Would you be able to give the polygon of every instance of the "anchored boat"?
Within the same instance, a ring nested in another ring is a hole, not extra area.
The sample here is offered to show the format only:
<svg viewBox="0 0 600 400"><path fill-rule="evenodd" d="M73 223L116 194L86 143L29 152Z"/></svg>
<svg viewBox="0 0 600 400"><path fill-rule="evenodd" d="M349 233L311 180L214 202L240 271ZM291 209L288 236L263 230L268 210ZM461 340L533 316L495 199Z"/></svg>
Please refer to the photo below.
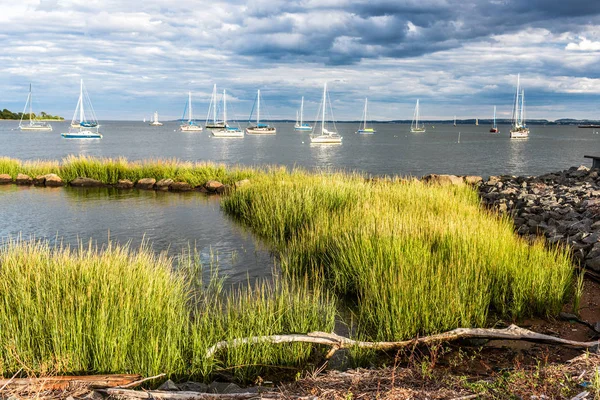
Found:
<svg viewBox="0 0 600 400"><path fill-rule="evenodd" d="M80 83L80 94L76 108L70 125L69 132L61 133L61 137L72 139L98 139L103 138L98 128L100 127L88 94L81 78ZM88 114L86 117L86 109Z"/></svg>
<svg viewBox="0 0 600 400"><path fill-rule="evenodd" d="M411 133L425 133L426 131L424 124L421 125L419 124L420 120L420 116L419 99L417 99L413 117L413 119L411 123L411 130L410 128Z"/></svg>
<svg viewBox="0 0 600 400"><path fill-rule="evenodd" d="M161 126L164 124L160 122L159 123L158 113L159 112L155 111L153 117L153 121L148 125L153 126Z"/></svg>
<svg viewBox="0 0 600 400"><path fill-rule="evenodd" d="M499 131L496 124L496 106L494 106L493 126L492 127L490 130L491 133L498 133Z"/></svg>
<svg viewBox="0 0 600 400"><path fill-rule="evenodd" d="M336 130L331 131L326 128L326 111L328 103L327 98L327 85L325 82L324 86L322 103L321 108L321 126L320 133L314 133L316 132L311 133L310 138L311 143L318 144L342 144L342 136L339 135ZM335 122L333 122L333 129L335 129Z"/></svg>
<svg viewBox="0 0 600 400"><path fill-rule="evenodd" d="M187 132L199 132L203 130L202 126L198 125L193 118L192 105L191 92L188 92L188 101L184 110L184 113L181 120L184 120L186 112L186 110L188 114L188 118L186 122L180 125L180 130Z"/></svg>
<svg viewBox="0 0 600 400"><path fill-rule="evenodd" d="M301 102L300 114L299 115L300 118L298 120L298 113L297 111L296 118L296 123L294 127L295 132L296 131L312 131L312 126L308 124L303 122L304 102L304 97L302 97Z"/></svg>
<svg viewBox="0 0 600 400"><path fill-rule="evenodd" d="M29 92L27 99L21 119L19 123L19 127L21 131L52 131L53 129L51 125L47 122L41 121L37 121L33 118L32 95L32 87L30 83ZM25 113L29 105L29 123L23 123L23 120L27 114Z"/></svg>
<svg viewBox="0 0 600 400"><path fill-rule="evenodd" d="M376 129L375 131L374 128L368 128L367 125L367 120L368 100L369 99L365 98L365 103L363 113L363 120L362 129L360 126L359 129L355 132L358 134L372 134L376 133Z"/></svg>
<svg viewBox="0 0 600 400"><path fill-rule="evenodd" d="M227 91L223 90L223 117L222 126L215 128L211 130L213 136L221 138L244 138L244 131L237 127L232 127L227 124L227 117L226 96L226 92Z"/></svg>
<svg viewBox="0 0 600 400"><path fill-rule="evenodd" d="M217 108L218 104L217 93L217 86L218 85L214 84L208 111L205 125L206 129L225 129L225 121L217 121ZM212 113L212 121L209 119Z"/></svg>
<svg viewBox="0 0 600 400"><path fill-rule="evenodd" d="M254 109L254 105L256 105L257 114L256 115L256 124L252 126L246 127L246 133L252 135L265 135L276 134L276 128L268 124L260 123L260 90L258 90L256 99L251 112L250 117L251 119Z"/></svg>
<svg viewBox="0 0 600 400"><path fill-rule="evenodd" d="M527 128L525 121L524 94L524 90L521 90L520 85L520 74L518 74L517 83L517 87L515 97L515 101L513 109L513 119L512 126L510 132L510 138L528 138L529 132L529 128Z"/></svg>

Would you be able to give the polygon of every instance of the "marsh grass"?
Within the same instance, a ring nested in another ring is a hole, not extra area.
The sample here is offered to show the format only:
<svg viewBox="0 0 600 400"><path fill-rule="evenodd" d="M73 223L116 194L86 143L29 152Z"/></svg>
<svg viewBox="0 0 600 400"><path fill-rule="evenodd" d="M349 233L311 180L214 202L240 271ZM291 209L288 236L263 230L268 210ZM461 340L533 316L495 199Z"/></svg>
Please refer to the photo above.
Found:
<svg viewBox="0 0 600 400"><path fill-rule="evenodd" d="M236 191L221 202L224 209L273 245L281 255L283 270L292 275L319 274L331 289L354 302L359 336L380 340L402 339L462 327L486 325L490 313L513 320L532 315L546 316L558 313L571 289L573 269L567 252L559 248L546 248L542 240L530 244L514 235L511 221L481 209L476 191L468 187L430 186L414 180L366 181L363 176L331 173L311 174L296 170L290 173L280 172L255 177L252 184Z"/></svg>
<svg viewBox="0 0 600 400"><path fill-rule="evenodd" d="M192 252L182 255L177 263L165 254L155 254L146 244L138 250L114 244L98 249L91 244L75 247L51 246L44 241L5 240L0 249L0 375L9 375L22 368L32 374L107 373L137 373L148 375L164 372L172 376L185 376L208 381L216 374L224 372L242 382L273 369L277 365L288 366L295 371L306 366L317 349L311 346L282 346L275 348L259 345L236 348L207 359L205 355L209 347L222 340L238 337L332 329L335 310L334 302L325 292L303 280L274 281L226 290L217 270L213 270L208 280L203 282L198 253Z"/></svg>
<svg viewBox="0 0 600 400"><path fill-rule="evenodd" d="M128 179L134 182L142 178L167 179L186 182L193 186L201 185L210 180L218 180L225 184L231 184L237 181L254 176L258 170L247 168L227 168L223 165L212 163L195 163L171 159L162 159L142 161L128 161L124 158L99 158L84 156L68 156L62 162L41 160L29 161L23 161L6 157L0 158L0 174L9 174L14 180L19 172L33 177L53 173L61 177L64 181L68 182L78 177L84 177L94 179L106 184L115 184L121 179Z"/></svg>

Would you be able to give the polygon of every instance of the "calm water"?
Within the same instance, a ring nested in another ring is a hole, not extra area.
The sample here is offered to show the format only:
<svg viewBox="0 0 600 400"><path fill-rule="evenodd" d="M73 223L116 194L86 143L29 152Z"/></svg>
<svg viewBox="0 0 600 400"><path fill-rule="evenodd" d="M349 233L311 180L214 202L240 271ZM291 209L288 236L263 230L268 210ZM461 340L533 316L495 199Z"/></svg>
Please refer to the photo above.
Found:
<svg viewBox="0 0 600 400"><path fill-rule="evenodd" d="M64 243L77 244L79 240L89 241L91 237L97 245L107 244L108 239L121 243L131 242L132 247L136 248L145 240L157 251L165 251L176 257L190 245L200 252L203 262L208 266L212 257L218 257L219 270L223 274L229 276L232 283L267 275L272 271L273 263L268 252L257 244L251 235L221 213L218 198L192 193L178 194L131 190L54 188L19 187L14 185L1 185L0 190L0 238L15 237L20 234L25 238L45 238L53 243L58 240Z"/></svg>
<svg viewBox="0 0 600 400"><path fill-rule="evenodd" d="M105 157L124 156L132 160L155 158L178 158L184 160L208 160L230 164L258 165L271 164L312 168L330 168L363 171L372 174L407 174L419 176L429 173L473 174L478 175L507 174L538 174L591 162L583 159L584 154L600 151L600 136L591 129L581 129L571 126L532 126L530 138L523 140L509 140L507 124L499 126L501 134L489 134L489 126L460 125L456 127L447 124L428 126L426 134L410 134L408 124L375 124L378 133L374 135L355 135L357 124L338 124L338 130L344 137L342 146L321 146L309 144L308 133L293 132L293 124L277 124L278 134L274 136L248 136L242 139L221 139L210 137L208 133L185 133L177 131L178 123L167 121L163 127L151 127L142 122L102 122L103 139L95 141L61 139L60 132L66 130L68 123L53 123L54 131L50 133L23 133L17 130L18 121L0 121L0 155L24 159L60 159L71 154L82 154Z"/></svg>
<svg viewBox="0 0 600 400"><path fill-rule="evenodd" d="M211 137L206 133L185 133L177 131L177 122L167 122L163 127L151 127L141 122L102 122L103 140L69 140L61 138L60 132L66 130L68 123L53 123L54 132L24 133L17 131L17 121L0 121L0 155L23 159L60 159L74 153L102 157L124 156L131 160L158 158L175 158L194 161L214 161L228 164L261 165L269 164L364 171L371 174L421 175L431 173L490 175L495 174L538 174L582 164L590 164L582 155L600 152L600 137L595 130L564 126L532 126L530 139L523 140L509 140L507 126L500 126L501 134L489 134L489 126L477 126L428 125L426 134L410 134L408 125L382 124L374 126L379 132L374 135L355 135L356 124L339 124L338 129L344 137L342 146L310 146L307 133L293 132L293 124L277 124L278 134L274 136L221 139ZM135 247L145 238L157 250L166 250L175 256L190 245L195 246L202 252L204 260L208 261L211 251L219 255L221 270L236 281L270 274L273 262L266 250L258 248L253 239L221 212L216 198L208 198L194 193L178 194L130 191L22 188L11 186L0 187L0 238L20 234L75 244L80 239L88 240L92 238L100 244L106 243L109 238L122 243L131 241Z"/></svg>

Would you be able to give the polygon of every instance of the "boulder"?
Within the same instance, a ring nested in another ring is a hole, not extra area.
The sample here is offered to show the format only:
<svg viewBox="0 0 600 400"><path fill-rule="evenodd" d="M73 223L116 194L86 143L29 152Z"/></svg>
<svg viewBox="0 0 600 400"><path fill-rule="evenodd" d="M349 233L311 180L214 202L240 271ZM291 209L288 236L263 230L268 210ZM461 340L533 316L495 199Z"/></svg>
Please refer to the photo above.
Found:
<svg viewBox="0 0 600 400"><path fill-rule="evenodd" d="M470 176L464 176L464 178L463 179L466 184L473 185L478 185L483 182L483 180L481 176L472 176L468 175Z"/></svg>
<svg viewBox="0 0 600 400"><path fill-rule="evenodd" d="M202 185L198 186L197 187L196 185L195 190L201 193L209 193L208 189L207 189Z"/></svg>
<svg viewBox="0 0 600 400"><path fill-rule="evenodd" d="M222 187L224 185L220 182L215 180L211 180L207 182L206 182L204 186L209 192L216 192L218 188Z"/></svg>
<svg viewBox="0 0 600 400"><path fill-rule="evenodd" d="M587 268L597 272L600 272L600 256L594 258L586 260L585 264Z"/></svg>
<svg viewBox="0 0 600 400"><path fill-rule="evenodd" d="M422 180L427 183L431 184L446 185L463 185L464 183L463 179L457 176L453 175L444 175L430 174L423 177Z"/></svg>
<svg viewBox="0 0 600 400"><path fill-rule="evenodd" d="M217 194L227 194L231 193L232 189L233 188L229 185L224 185L222 186L217 188L216 191Z"/></svg>
<svg viewBox="0 0 600 400"><path fill-rule="evenodd" d="M232 383L220 382L215 382L211 383L208 387L208 393L226 394L241 393L245 392L237 385Z"/></svg>
<svg viewBox="0 0 600 400"><path fill-rule="evenodd" d="M39 175L34 178L33 177L33 182L34 186L45 186L45 176L41 175Z"/></svg>
<svg viewBox="0 0 600 400"><path fill-rule="evenodd" d="M250 184L250 180L248 179L244 179L239 181L238 181L234 184L236 188L239 188L247 185Z"/></svg>
<svg viewBox="0 0 600 400"><path fill-rule="evenodd" d="M17 185L29 185L33 183L33 179L29 176L28 175L19 173L16 178L15 181Z"/></svg>
<svg viewBox="0 0 600 400"><path fill-rule="evenodd" d="M185 182L175 182L170 185L170 189L173 191L191 191L193 188L189 183Z"/></svg>
<svg viewBox="0 0 600 400"><path fill-rule="evenodd" d="M158 387L158 390L165 391L178 391L181 389L171 380L169 379L166 381Z"/></svg>
<svg viewBox="0 0 600 400"><path fill-rule="evenodd" d="M206 393L208 390L208 385L204 384L205 383L193 382L189 381L177 385L180 390L183 391L187 391L199 393Z"/></svg>
<svg viewBox="0 0 600 400"><path fill-rule="evenodd" d="M0 184L7 184L12 183L12 177L8 174L0 174Z"/></svg>
<svg viewBox="0 0 600 400"><path fill-rule="evenodd" d="M64 182L63 181L58 175L51 173L52 174L48 174L44 175L45 182L45 186L50 187L55 187L64 186Z"/></svg>
<svg viewBox="0 0 600 400"><path fill-rule="evenodd" d="M139 189L146 190L151 190L153 189L156 182L157 181L153 178L143 178L139 180L138 180L135 186Z"/></svg>
<svg viewBox="0 0 600 400"><path fill-rule="evenodd" d="M174 181L171 179L162 179L155 183L155 188L160 191L168 191L171 184L173 184Z"/></svg>
<svg viewBox="0 0 600 400"><path fill-rule="evenodd" d="M114 186L118 189L131 189L134 187L134 183L131 181L127 179L121 179L117 181L119 182Z"/></svg>
<svg viewBox="0 0 600 400"><path fill-rule="evenodd" d="M78 177L71 181L70 184L71 186L76 187L101 187L105 185L101 182L97 180L89 178L83 177Z"/></svg>

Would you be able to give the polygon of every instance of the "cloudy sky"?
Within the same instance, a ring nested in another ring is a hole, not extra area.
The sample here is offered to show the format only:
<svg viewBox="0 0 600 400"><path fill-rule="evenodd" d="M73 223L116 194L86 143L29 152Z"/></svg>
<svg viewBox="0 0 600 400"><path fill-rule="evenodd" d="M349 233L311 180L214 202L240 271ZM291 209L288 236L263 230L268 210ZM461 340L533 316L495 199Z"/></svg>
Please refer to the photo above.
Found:
<svg viewBox="0 0 600 400"><path fill-rule="evenodd" d="M144 0L0 0L0 108L22 111L30 81L34 87L35 109L71 118L77 99L79 78L83 78L100 119L142 119L158 109L162 119L181 117L189 89L193 92L195 111L204 119L213 83L228 90L235 117L245 118L250 112L256 89L262 89L265 113L272 118L294 118L302 95L306 98L306 118L314 118L324 82L328 82L336 119L359 119L363 100L368 96L372 119L411 119L415 100L420 97L424 118L490 118L495 104L500 117L509 117L517 73L521 73L529 118L600 118L600 1L594 0L263 0L240 1Z"/></svg>

